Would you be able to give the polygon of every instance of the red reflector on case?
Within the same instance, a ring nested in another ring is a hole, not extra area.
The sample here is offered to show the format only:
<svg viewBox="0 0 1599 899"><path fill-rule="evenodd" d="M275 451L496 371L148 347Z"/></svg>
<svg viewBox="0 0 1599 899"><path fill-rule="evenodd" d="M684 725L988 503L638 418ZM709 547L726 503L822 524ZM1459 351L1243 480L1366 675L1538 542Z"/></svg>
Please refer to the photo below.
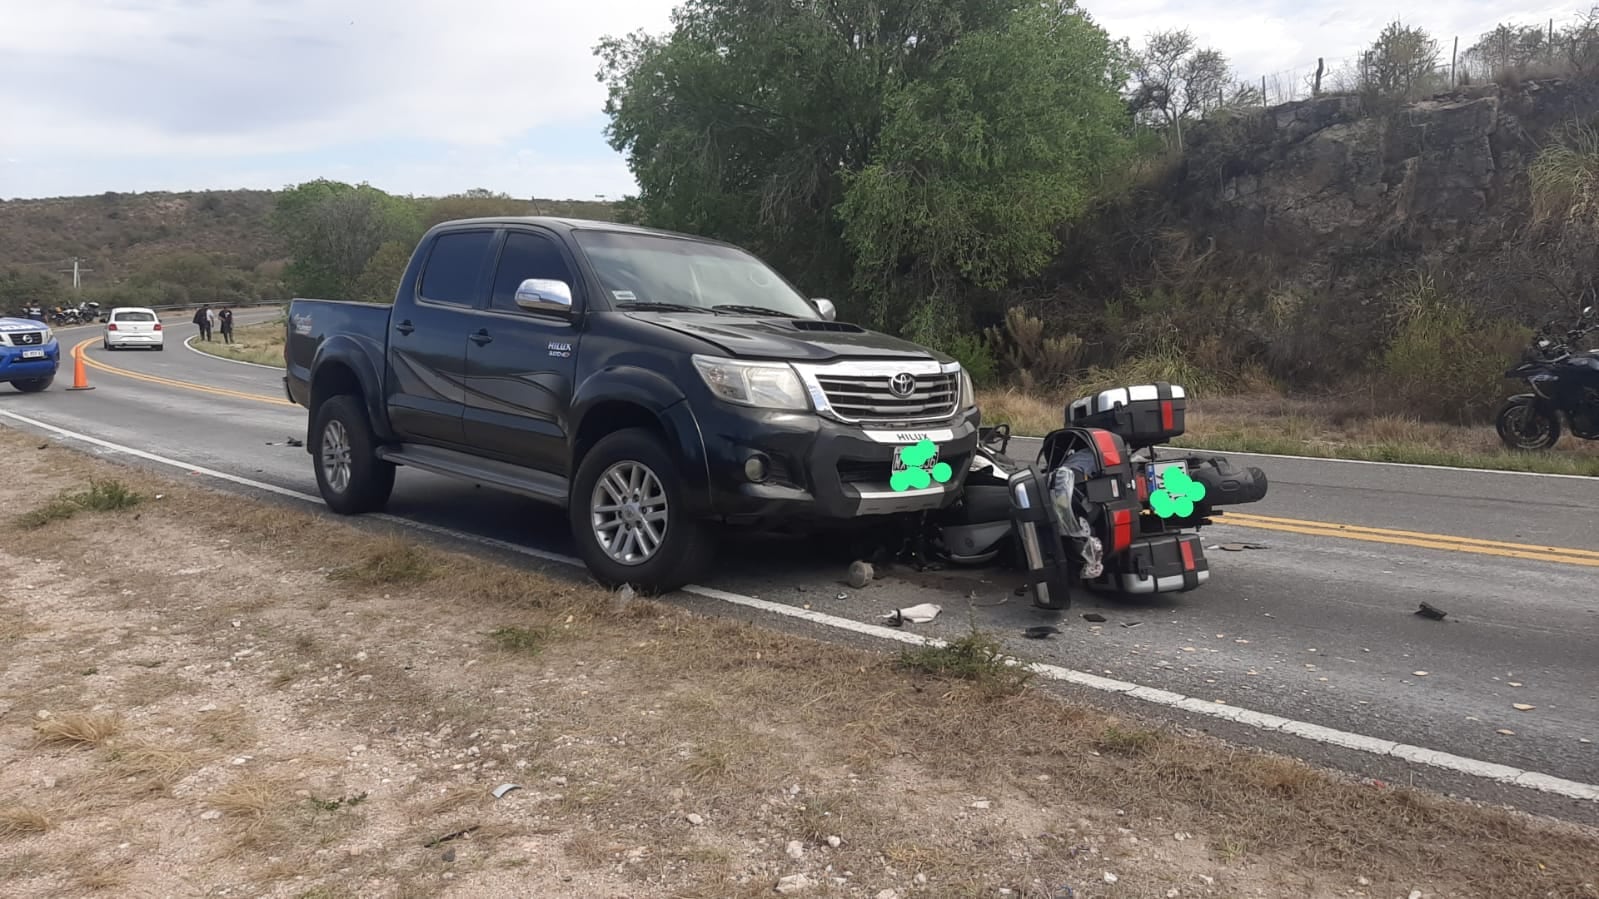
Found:
<svg viewBox="0 0 1599 899"><path fill-rule="evenodd" d="M1162 428L1169 431L1173 428L1174 420L1174 411L1172 401L1162 401L1161 406Z"/></svg>
<svg viewBox="0 0 1599 899"><path fill-rule="evenodd" d="M1195 564L1193 550L1191 542L1187 540L1180 540L1179 543L1182 565L1184 571L1191 571L1195 570Z"/></svg>
<svg viewBox="0 0 1599 899"><path fill-rule="evenodd" d="M1130 510L1116 510L1113 514L1113 552L1119 552L1130 546L1132 538L1132 514Z"/></svg>
<svg viewBox="0 0 1599 899"><path fill-rule="evenodd" d="M1108 467L1120 465L1123 461L1116 445L1115 437L1111 432L1097 429L1092 432L1094 441L1103 459L1104 465Z"/></svg>

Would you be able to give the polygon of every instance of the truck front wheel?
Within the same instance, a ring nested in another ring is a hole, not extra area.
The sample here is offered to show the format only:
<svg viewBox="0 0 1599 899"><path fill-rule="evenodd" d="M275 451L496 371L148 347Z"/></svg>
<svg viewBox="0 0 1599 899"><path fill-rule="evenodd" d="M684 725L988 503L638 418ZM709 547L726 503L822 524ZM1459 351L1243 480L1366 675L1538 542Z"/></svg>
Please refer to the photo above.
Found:
<svg viewBox="0 0 1599 899"><path fill-rule="evenodd" d="M54 375L37 379L19 380L12 382L14 387L19 391L25 393L32 393L41 392L50 387L54 379Z"/></svg>
<svg viewBox="0 0 1599 899"><path fill-rule="evenodd" d="M660 440L649 430L635 428L618 431L600 440L582 459L572 486L569 507L570 526L580 555L595 578L610 589L626 583L642 594L659 594L676 590L698 578L710 564L715 549L709 527L691 516L684 498L679 468Z"/></svg>
<svg viewBox="0 0 1599 899"><path fill-rule="evenodd" d="M310 437L313 443L311 449L319 492L328 506L337 513L348 515L379 511L386 505L395 483L395 465L377 458L376 441L359 396L339 395L330 398L319 406Z"/></svg>

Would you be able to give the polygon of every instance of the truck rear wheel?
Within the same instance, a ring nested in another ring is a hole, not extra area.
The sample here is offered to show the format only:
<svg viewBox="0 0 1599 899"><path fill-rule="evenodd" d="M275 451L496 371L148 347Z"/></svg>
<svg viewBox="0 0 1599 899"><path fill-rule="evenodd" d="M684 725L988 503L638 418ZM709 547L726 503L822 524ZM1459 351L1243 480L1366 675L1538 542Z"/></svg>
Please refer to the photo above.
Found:
<svg viewBox="0 0 1599 899"><path fill-rule="evenodd" d="M311 449L319 492L330 509L340 514L348 515L379 511L386 505L395 483L395 465L377 458L376 441L360 398L349 395L337 395L320 404L310 435Z"/></svg>
<svg viewBox="0 0 1599 899"><path fill-rule="evenodd" d="M572 531L579 553L593 576L610 589L626 583L642 594L668 593L696 580L709 566L715 551L708 525L691 517L685 500L679 468L660 440L649 430L634 428L618 431L600 440L582 459L572 485L568 511Z"/></svg>

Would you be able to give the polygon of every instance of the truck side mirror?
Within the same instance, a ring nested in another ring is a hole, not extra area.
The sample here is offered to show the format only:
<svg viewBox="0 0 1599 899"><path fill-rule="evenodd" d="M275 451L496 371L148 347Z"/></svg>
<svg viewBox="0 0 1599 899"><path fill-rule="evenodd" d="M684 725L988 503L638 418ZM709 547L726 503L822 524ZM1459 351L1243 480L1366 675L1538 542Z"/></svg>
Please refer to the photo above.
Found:
<svg viewBox="0 0 1599 899"><path fill-rule="evenodd" d="M831 300L818 298L813 300L814 305L824 321L835 321L837 313L835 304Z"/></svg>
<svg viewBox="0 0 1599 899"><path fill-rule="evenodd" d="M514 301L519 308L532 312L563 315L571 312L573 301L571 289L567 283L559 280L534 278L522 281L514 294Z"/></svg>

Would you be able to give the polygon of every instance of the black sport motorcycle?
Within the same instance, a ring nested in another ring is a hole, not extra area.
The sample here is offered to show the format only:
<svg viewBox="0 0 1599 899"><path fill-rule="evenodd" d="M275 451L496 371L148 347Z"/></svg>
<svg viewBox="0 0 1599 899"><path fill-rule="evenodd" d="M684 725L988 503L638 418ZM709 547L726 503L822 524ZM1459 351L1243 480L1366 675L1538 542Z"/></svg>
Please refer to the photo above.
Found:
<svg viewBox="0 0 1599 899"><path fill-rule="evenodd" d="M960 565L1002 564L1025 571L1035 606L1047 609L1067 609L1074 587L1134 594L1186 592L1208 582L1209 569L1196 531L1222 514L1217 507L1257 502L1267 494L1266 474L1258 467L1236 468L1225 458L1180 451L1162 454L1155 447L1183 433L1186 399L1182 386L1161 383L1108 390L1068 405L1064 427L1046 436L1035 461L1026 463L1006 455L1011 437L1007 427L984 428L959 501L930 520L930 546L941 559Z"/></svg>
<svg viewBox="0 0 1599 899"><path fill-rule="evenodd" d="M1496 416L1496 430L1503 444L1513 450L1545 450L1554 446L1562 437L1562 417L1573 435L1586 440L1599 440L1599 350L1578 351L1575 346L1587 334L1599 329L1593 306L1584 308L1575 326L1567 331L1563 338L1555 336L1556 329L1547 324L1539 330L1517 366L1504 373L1506 377L1526 381L1533 392L1509 397Z"/></svg>

